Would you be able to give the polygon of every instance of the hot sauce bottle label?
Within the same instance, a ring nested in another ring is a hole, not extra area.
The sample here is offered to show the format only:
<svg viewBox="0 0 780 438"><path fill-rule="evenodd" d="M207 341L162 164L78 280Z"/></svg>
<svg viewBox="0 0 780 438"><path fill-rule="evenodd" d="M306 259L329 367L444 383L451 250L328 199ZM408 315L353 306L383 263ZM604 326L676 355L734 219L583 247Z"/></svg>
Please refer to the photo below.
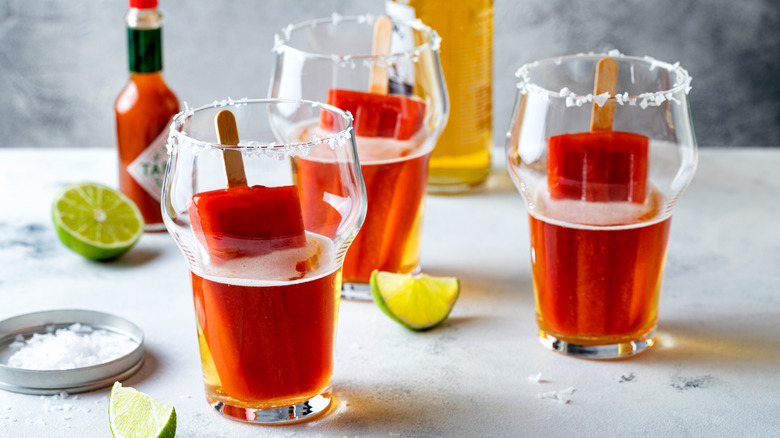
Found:
<svg viewBox="0 0 780 438"><path fill-rule="evenodd" d="M144 73L150 73L162 70L162 41L160 28L150 29L140 29L128 28L129 68L131 72Z"/></svg>
<svg viewBox="0 0 780 438"><path fill-rule="evenodd" d="M131 163L127 167L128 172L135 180L143 188L155 199L161 199L163 182L168 158L167 147L168 129L164 129L136 159Z"/></svg>

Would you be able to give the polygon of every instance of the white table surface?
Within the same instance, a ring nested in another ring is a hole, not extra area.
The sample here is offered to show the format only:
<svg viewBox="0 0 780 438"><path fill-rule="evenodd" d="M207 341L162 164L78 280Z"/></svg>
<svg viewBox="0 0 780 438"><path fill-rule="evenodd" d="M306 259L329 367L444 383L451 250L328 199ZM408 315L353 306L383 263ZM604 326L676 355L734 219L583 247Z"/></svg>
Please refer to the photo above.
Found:
<svg viewBox="0 0 780 438"><path fill-rule="evenodd" d="M123 382L177 408L179 437L552 436L780 436L780 149L702 149L697 174L674 214L659 320L659 344L648 353L628 360L600 362L573 359L545 350L537 340L529 256L528 226L522 202L497 156L496 169L484 191L466 196L428 197L424 219L422 265L424 272L460 276L463 292L447 323L429 332L409 332L383 315L372 303L343 300L340 309L334 382L337 399L331 414L309 423L279 427L250 426L223 418L204 401L188 272L182 256L167 234L146 234L129 253L112 263L90 262L62 247L50 221L50 201L57 190L66 183L89 180L116 186L116 157L113 150L25 150L0 148L0 319L34 311L64 308L85 308L117 314L137 323L145 332L146 360L140 372ZM60 400L0 391L0 437L110 437L107 415L108 388ZM537 397L540 393L575 387L569 404ZM531 382L528 376L542 372L542 383Z"/></svg>

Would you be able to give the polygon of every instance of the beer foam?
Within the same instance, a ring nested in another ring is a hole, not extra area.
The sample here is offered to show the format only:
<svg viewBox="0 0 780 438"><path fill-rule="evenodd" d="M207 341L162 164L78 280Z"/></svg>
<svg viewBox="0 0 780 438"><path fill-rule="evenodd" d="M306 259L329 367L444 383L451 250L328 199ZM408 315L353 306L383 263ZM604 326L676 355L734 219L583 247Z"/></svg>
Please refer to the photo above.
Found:
<svg viewBox="0 0 780 438"><path fill-rule="evenodd" d="M427 137L426 131L423 128L408 140L399 140L391 138L379 137L370 137L356 136L356 141L359 159L362 164L375 164L395 161L401 158L405 159L418 156L425 152L422 147Z"/></svg>
<svg viewBox="0 0 780 438"><path fill-rule="evenodd" d="M238 257L228 260L220 264L204 264L202 272L195 272L195 274L207 279L221 283L245 286L266 286L306 282L330 274L339 267L335 262L335 250L333 242L329 238L306 231L307 243L304 247L281 249L265 255ZM300 270L301 266L306 267L305 273Z"/></svg>
<svg viewBox="0 0 780 438"><path fill-rule="evenodd" d="M408 140L398 140L394 138L355 136L356 146L359 160L361 164L382 164L414 158L430 152L430 149L425 147L428 134L425 129L421 129ZM302 122L292 129L295 133L294 138L321 137L328 135L326 131L320 129L318 120ZM324 149L314 148L304 159L315 161L328 161L331 157Z"/></svg>
<svg viewBox="0 0 780 438"><path fill-rule="evenodd" d="M549 193L545 192L537 204L535 218L539 215L552 220L572 224L601 227L610 226L632 225L662 219L659 214L664 204L662 195L657 189L653 189L645 202L641 204L630 202L595 202L567 199L554 200L549 197Z"/></svg>

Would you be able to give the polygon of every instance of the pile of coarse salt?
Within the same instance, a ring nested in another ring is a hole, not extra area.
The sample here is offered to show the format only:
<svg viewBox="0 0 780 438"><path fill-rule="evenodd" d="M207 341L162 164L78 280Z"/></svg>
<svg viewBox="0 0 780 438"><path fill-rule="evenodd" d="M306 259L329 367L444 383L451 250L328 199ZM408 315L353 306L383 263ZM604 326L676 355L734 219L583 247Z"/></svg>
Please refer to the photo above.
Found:
<svg viewBox="0 0 780 438"><path fill-rule="evenodd" d="M8 364L11 367L32 370L65 370L85 367L108 362L121 357L131 352L139 345L126 336L101 329L94 329L87 325L76 323L68 327L56 329L55 326L47 326L45 334L34 333L31 338L26 340L21 334L16 336L15 341L8 346L13 350L17 350L9 357Z"/></svg>

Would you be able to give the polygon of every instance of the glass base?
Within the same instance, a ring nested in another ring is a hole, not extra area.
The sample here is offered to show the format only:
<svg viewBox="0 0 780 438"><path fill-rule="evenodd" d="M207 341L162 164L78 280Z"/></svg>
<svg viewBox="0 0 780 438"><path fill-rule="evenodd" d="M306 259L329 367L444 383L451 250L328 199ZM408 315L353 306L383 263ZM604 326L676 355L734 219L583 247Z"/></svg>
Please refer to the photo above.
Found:
<svg viewBox="0 0 780 438"><path fill-rule="evenodd" d="M328 387L320 394L304 402L289 406L275 408L259 409L248 408L230 405L216 399L210 394L206 392L207 399L210 405L218 412L224 416L235 420L248 423L265 425L284 424L288 424L312 419L325 412L330 405L333 397L331 387Z"/></svg>
<svg viewBox="0 0 780 438"><path fill-rule="evenodd" d="M578 344L561 340L539 329L539 339L544 346L552 350L568 356L584 359L604 360L628 358L642 353L646 351L655 344L654 337L655 333L654 329L635 340L613 344L593 345Z"/></svg>
<svg viewBox="0 0 780 438"><path fill-rule="evenodd" d="M428 194L435 195L457 195L472 192L482 188L488 179L482 179L474 182L462 183L463 182L446 183L432 182L429 180L426 190Z"/></svg>
<svg viewBox="0 0 780 438"><path fill-rule="evenodd" d="M370 284L368 282L364 283L358 282L344 281L342 284L341 298L362 301L373 301ZM414 275L421 273L421 268L418 264L410 273Z"/></svg>
<svg viewBox="0 0 780 438"><path fill-rule="evenodd" d="M159 223L149 224L145 224L144 229L145 232L161 232L166 231L165 223L161 222Z"/></svg>
<svg viewBox="0 0 780 438"><path fill-rule="evenodd" d="M373 301L370 285L367 283L354 283L344 282L342 285L341 298L354 300L367 301Z"/></svg>
<svg viewBox="0 0 780 438"><path fill-rule="evenodd" d="M428 175L427 194L447 195L464 194L475 190L482 187L486 182L490 176L491 170L489 163L485 163L484 167L477 168L469 167L442 167L442 162L436 163L434 158L432 158ZM473 164L469 158L465 156L459 157L439 157L440 160L449 161L453 159L459 160L463 166L467 163ZM486 158L483 154L490 151L484 151L471 158L479 160L480 162Z"/></svg>

